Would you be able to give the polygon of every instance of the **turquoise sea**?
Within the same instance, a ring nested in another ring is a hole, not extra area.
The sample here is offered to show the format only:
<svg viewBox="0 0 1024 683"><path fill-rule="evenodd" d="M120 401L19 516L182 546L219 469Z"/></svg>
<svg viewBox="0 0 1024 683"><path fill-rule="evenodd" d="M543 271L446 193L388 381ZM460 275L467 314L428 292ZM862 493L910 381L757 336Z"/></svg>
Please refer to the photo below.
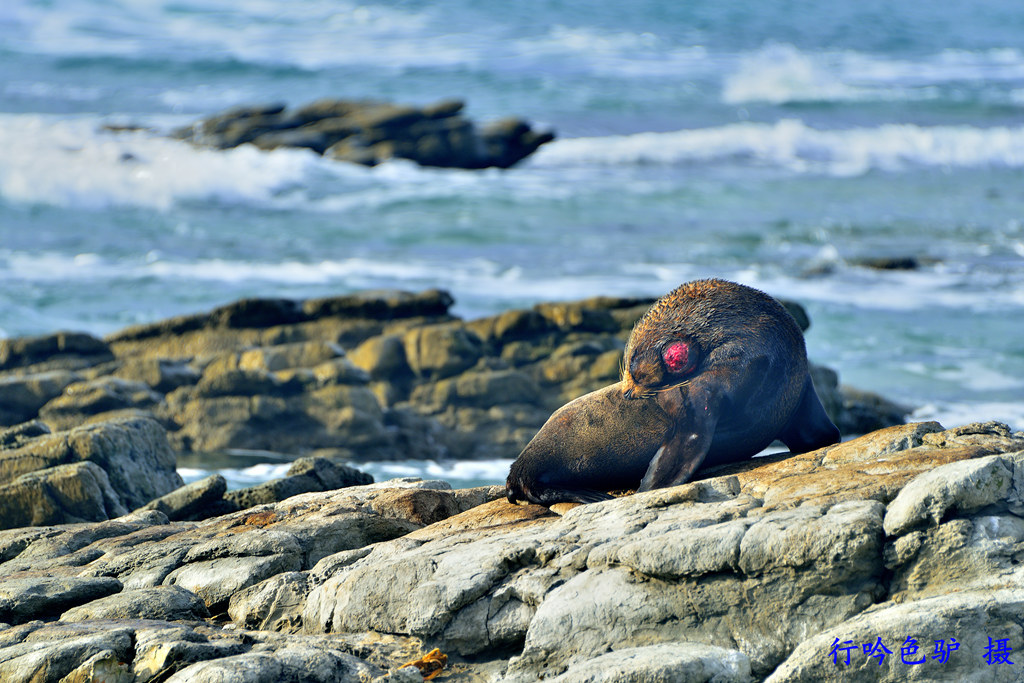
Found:
<svg viewBox="0 0 1024 683"><path fill-rule="evenodd" d="M0 336L74 329L101 335L131 324L207 309L243 296L319 297L370 287L447 288L456 298L455 312L467 318L538 302L598 295L661 295L689 278L727 277L805 303L814 322L807 339L811 358L839 370L843 382L916 406L914 417L951 425L996 418L1024 430L1024 8L1016 1L919 3L908 0L816 3L709 1L374 2L327 0L7 0L0 5ZM330 162L303 151L199 150L161 135L177 126L237 104L281 101L295 106L320 97L371 97L418 104L454 97L467 101L467 115L479 121L517 114L559 136L516 169L478 172L428 169L397 161L371 169ZM914 257L918 269L882 271L862 266L863 258ZM145 126L132 134L110 134L105 124Z"/></svg>

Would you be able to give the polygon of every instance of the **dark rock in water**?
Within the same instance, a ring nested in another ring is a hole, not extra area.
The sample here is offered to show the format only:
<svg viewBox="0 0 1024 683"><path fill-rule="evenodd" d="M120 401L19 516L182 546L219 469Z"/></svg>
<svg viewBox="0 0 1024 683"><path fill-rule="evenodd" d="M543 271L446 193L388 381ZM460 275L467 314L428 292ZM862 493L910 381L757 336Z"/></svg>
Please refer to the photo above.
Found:
<svg viewBox="0 0 1024 683"><path fill-rule="evenodd" d="M438 316L446 316L455 299L445 290L429 289L415 293L396 290L369 290L341 296L307 300L302 303L302 311L312 319L333 316L382 320L394 320L404 318Z"/></svg>
<svg viewBox="0 0 1024 683"><path fill-rule="evenodd" d="M793 317L802 331L806 333L810 326L810 319L804 307L797 302L786 300L780 300L780 302Z"/></svg>
<svg viewBox="0 0 1024 683"><path fill-rule="evenodd" d="M479 131L472 122L461 115L464 104L456 100L446 100L422 107L416 107L369 100L336 100L326 99L290 110L279 104L234 108L175 131L174 136L198 145L225 149L248 143L267 150L283 147L308 149L330 158L366 165L374 165L393 158L409 159L425 166L477 169L490 167L509 168L555 138L551 132L535 132L527 122L512 117L484 125Z"/></svg>
<svg viewBox="0 0 1024 683"><path fill-rule="evenodd" d="M483 127L480 134L484 147L486 157L493 160L492 165L502 168L508 168L535 151L540 146L555 139L551 132L534 132L528 123L519 118L507 118L489 124Z"/></svg>
<svg viewBox="0 0 1024 683"><path fill-rule="evenodd" d="M872 257L860 258L852 261L853 264L867 268L882 270L917 270L925 263L917 257L913 256L900 256L898 257Z"/></svg>
<svg viewBox="0 0 1024 683"><path fill-rule="evenodd" d="M841 411L837 411L841 418L837 425L844 434L865 434L886 427L904 422L913 411L912 407L893 402L876 394L851 387L840 387L839 392L842 403Z"/></svg>

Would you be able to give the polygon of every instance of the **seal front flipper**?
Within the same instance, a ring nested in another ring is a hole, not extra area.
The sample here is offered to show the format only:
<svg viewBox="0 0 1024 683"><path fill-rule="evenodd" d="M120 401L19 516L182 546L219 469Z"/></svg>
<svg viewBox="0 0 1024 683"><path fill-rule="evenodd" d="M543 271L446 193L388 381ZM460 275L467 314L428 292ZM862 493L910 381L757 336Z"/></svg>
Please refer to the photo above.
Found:
<svg viewBox="0 0 1024 683"><path fill-rule="evenodd" d="M810 376L808 373L803 387L800 401L789 422L778 438L795 454L803 453L840 442L840 431L828 416L817 394Z"/></svg>
<svg viewBox="0 0 1024 683"><path fill-rule="evenodd" d="M682 484L689 480L703 462L709 450L717 421L719 391L701 386L694 386L695 382L684 389L676 388L660 392L657 397L657 401L677 426L655 453L637 491L645 491Z"/></svg>

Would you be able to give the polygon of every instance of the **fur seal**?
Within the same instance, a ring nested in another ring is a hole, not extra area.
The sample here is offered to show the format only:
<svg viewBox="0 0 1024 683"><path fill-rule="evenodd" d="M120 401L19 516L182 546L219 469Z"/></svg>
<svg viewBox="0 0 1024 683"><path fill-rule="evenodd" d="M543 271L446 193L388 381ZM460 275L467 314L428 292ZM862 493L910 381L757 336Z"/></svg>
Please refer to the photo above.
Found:
<svg viewBox="0 0 1024 683"><path fill-rule="evenodd" d="M761 291L724 280L711 279L685 283L655 303L634 328L625 347L622 381L571 402L554 413L513 464L505 487L509 501L525 500L547 506L559 502L592 502L609 498L606 491L633 488L643 491L685 483L701 465L716 465L748 459L778 438L796 454L839 442L839 431L826 414L810 379L803 336L798 324L779 302Z"/></svg>

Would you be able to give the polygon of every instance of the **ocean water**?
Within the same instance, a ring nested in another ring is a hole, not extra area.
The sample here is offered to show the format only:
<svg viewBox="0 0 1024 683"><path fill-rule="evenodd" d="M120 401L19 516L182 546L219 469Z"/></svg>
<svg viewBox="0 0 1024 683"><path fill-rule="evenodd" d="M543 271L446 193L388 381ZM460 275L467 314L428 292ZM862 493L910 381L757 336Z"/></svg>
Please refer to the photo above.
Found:
<svg viewBox="0 0 1024 683"><path fill-rule="evenodd" d="M814 322L807 338L811 358L838 369L843 381L916 407L914 417L953 425L994 418L1024 430L1024 46L1024 14L1014 0L931 3L871 0L796 7L785 1L479 3L466 0L355 3L342 0L6 0L0 7L0 336L74 329L101 335L131 324L207 309L243 296L321 297L370 287L448 288L456 299L455 313L469 318L542 301L598 295L661 295L689 278L727 277L805 303ZM517 114L559 136L514 170L477 172L431 169L396 161L371 169L330 162L304 151L200 150L162 136L170 129L236 104L278 101L293 105L324 97L374 97L418 104L458 96L476 121ZM877 271L858 264L871 257L915 257L916 271ZM126 135L104 131L104 124L144 126ZM425 465L451 475L458 465Z"/></svg>

